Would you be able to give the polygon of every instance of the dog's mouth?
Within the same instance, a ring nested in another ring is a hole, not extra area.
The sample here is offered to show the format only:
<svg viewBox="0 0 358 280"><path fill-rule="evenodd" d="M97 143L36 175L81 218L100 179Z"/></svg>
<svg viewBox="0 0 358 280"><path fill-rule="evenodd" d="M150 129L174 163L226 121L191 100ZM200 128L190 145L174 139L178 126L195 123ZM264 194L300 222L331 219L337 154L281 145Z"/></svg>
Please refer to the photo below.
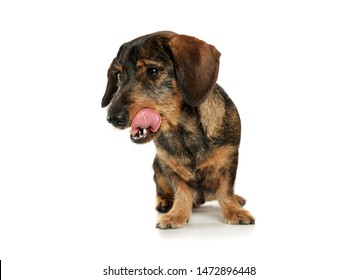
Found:
<svg viewBox="0 0 358 280"><path fill-rule="evenodd" d="M130 138L132 142L141 144L142 143L150 142L153 138L156 131L157 132L161 124L161 119L160 114L150 109L141 109L136 115L133 120L131 124L130 131Z"/></svg>

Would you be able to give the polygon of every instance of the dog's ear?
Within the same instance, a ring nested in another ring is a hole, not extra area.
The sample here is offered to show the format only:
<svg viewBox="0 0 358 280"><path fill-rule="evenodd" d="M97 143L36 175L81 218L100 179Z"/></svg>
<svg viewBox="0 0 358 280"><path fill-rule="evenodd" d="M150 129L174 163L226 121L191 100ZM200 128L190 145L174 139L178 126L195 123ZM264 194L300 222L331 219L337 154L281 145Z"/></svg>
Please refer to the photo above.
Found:
<svg viewBox="0 0 358 280"><path fill-rule="evenodd" d="M192 106L199 106L207 97L215 85L218 77L220 52L215 47L204 42L196 38L184 35L180 35L176 34L168 40L163 42L164 46L168 48L174 63L179 90L180 90L184 100L186 103Z"/></svg>
<svg viewBox="0 0 358 280"><path fill-rule="evenodd" d="M108 106L111 101L113 97L118 88L118 82L116 74L113 67L114 67L115 60L114 58L109 68L107 73L107 77L108 79L105 93L102 99L102 101L101 106L104 107Z"/></svg>

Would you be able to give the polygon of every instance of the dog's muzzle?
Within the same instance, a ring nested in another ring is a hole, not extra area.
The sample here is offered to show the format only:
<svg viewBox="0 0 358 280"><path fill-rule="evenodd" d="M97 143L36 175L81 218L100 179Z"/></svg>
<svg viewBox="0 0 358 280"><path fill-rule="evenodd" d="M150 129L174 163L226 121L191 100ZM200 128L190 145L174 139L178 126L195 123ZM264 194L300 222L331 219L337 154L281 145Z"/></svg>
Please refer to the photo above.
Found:
<svg viewBox="0 0 358 280"><path fill-rule="evenodd" d="M153 139L154 135L158 130L161 125L161 117L159 113L155 111L148 108L146 108L139 111L134 117L131 121L130 128L130 138L132 142L137 143L144 143L148 142ZM129 126L129 117L125 110L115 114L108 114L107 121L117 128L123 129Z"/></svg>

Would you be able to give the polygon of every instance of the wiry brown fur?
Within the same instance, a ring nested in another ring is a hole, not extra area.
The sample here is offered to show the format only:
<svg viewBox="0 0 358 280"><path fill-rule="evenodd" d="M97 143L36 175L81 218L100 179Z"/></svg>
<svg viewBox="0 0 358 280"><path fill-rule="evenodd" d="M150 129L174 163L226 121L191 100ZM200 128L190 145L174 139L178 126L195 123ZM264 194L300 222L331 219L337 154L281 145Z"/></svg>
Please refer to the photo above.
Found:
<svg viewBox="0 0 358 280"><path fill-rule="evenodd" d="M123 45L114 59L108 71L108 84L102 102L102 107L109 105L108 114L108 121L121 129L129 127L137 112L145 108L158 112L161 117L161 125L158 131L149 133L145 140L137 141L137 144L153 140L157 148L153 165L157 194L157 210L162 213L156 226L162 229L183 227L190 218L193 205L200 205L209 200L218 199L224 219L229 224L253 224L255 220L251 214L243 208L246 200L234 193L234 185L237 169L241 127L239 115L234 104L222 88L216 84L220 54L215 47L195 38L170 32L157 32L136 39Z"/></svg>

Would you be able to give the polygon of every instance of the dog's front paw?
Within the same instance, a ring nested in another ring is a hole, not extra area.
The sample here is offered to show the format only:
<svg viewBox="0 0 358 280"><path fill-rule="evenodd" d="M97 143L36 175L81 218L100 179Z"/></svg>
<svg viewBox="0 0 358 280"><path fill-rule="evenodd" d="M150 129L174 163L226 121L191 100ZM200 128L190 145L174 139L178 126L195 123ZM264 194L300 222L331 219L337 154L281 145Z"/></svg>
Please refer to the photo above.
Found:
<svg viewBox="0 0 358 280"><path fill-rule="evenodd" d="M184 215L179 215L175 216L170 214L163 214L159 219L157 223L156 227L160 229L174 229L183 227L188 221L189 217L188 217Z"/></svg>
<svg viewBox="0 0 358 280"><path fill-rule="evenodd" d="M250 212L242 208L240 208L240 209L226 214L226 215L224 218L225 222L229 223L230 224L238 224L242 225L255 224L255 219L251 214Z"/></svg>

